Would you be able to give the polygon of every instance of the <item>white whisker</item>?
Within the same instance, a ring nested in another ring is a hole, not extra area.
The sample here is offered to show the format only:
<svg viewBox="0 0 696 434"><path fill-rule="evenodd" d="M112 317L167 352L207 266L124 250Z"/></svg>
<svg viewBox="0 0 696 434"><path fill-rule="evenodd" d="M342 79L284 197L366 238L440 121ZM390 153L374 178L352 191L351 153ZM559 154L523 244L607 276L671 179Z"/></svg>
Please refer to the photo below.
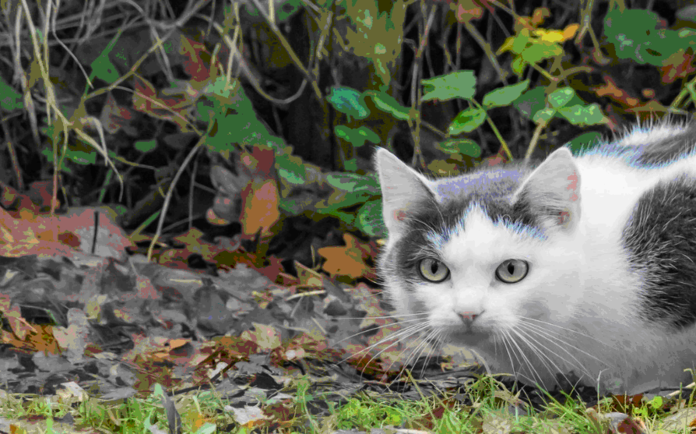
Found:
<svg viewBox="0 0 696 434"><path fill-rule="evenodd" d="M539 325L522 322L521 325L529 330L534 332L552 343L572 357L578 364L577 366L582 366L582 363L570 352L561 345L565 345L585 355L606 366L608 366L608 364L600 359L574 345L562 340L560 337L551 335L550 331L544 329ZM591 375L588 371L587 375Z"/></svg>

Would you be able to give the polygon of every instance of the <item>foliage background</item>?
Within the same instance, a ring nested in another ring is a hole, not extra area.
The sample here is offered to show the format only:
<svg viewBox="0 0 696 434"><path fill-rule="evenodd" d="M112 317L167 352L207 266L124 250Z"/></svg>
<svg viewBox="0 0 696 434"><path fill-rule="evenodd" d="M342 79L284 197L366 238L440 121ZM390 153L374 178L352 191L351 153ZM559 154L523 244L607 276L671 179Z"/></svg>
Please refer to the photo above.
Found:
<svg viewBox="0 0 696 434"><path fill-rule="evenodd" d="M4 158L0 170L5 209L32 206L37 212L100 203L119 213L119 221L152 257L158 240L196 226L207 236L239 234L256 267L264 265L272 254L285 260L284 270L292 270L292 259L315 267L318 249L343 244L345 231L365 241L386 236L381 220L379 184L371 169L373 147L383 145L419 169L438 177L520 158L537 159L568 142L575 153L636 123L664 118L689 119L694 100L694 53L696 41L694 6L685 1L493 1L489 0L403 1L358 0L130 1L47 1L3 0L0 85ZM329 265L329 273L359 276L365 269L340 273ZM32 200L20 205L19 194L25 194Z"/></svg>

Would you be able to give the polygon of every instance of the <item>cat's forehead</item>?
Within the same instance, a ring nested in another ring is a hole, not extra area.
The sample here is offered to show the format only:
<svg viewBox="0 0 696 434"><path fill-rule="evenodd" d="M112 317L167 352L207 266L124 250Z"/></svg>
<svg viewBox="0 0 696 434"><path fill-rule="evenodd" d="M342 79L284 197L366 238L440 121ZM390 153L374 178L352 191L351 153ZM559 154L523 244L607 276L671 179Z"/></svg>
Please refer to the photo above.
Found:
<svg viewBox="0 0 696 434"><path fill-rule="evenodd" d="M442 179L434 181L435 191L438 196L440 202L482 200L484 201L488 199L493 200L511 196L520 184L528 171L522 166L507 168L493 168L480 170L455 177Z"/></svg>
<svg viewBox="0 0 696 434"><path fill-rule="evenodd" d="M472 203L458 224L445 233L432 236L430 241L442 249L443 258L450 260L457 260L477 258L482 260L489 259L497 260L510 255L511 250L522 243L526 244L528 240L538 240L543 239L543 235L532 227L512 222L505 217L495 220L491 219L487 212L476 203Z"/></svg>
<svg viewBox="0 0 696 434"><path fill-rule="evenodd" d="M530 234L543 237L537 218L523 198L513 203L512 198L528 171L524 166L514 168L501 168L482 170L452 178L433 181L433 185L437 198L437 206L424 206L415 214L413 221L419 228L413 228L417 231L425 229L433 236L439 239L439 243L444 243L454 235L469 230L479 230L486 226L472 224L475 219L485 218L492 225L505 227L512 232Z"/></svg>

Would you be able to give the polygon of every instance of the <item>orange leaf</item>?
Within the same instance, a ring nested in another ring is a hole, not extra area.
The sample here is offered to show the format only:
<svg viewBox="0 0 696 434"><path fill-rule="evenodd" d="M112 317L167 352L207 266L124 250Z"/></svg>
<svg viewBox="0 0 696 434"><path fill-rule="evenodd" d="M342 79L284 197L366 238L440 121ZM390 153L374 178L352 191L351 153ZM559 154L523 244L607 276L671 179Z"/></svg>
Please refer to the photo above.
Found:
<svg viewBox="0 0 696 434"><path fill-rule="evenodd" d="M345 275L355 279L371 271L364 261L365 257L364 251L359 246L355 237L349 234L344 234L344 240L347 246L326 247L319 249L318 253L327 260L322 268L332 275Z"/></svg>
<svg viewBox="0 0 696 434"><path fill-rule="evenodd" d="M270 180L260 181L254 180L246 187L242 193L243 201L243 213L241 219L243 236L253 236L260 231L262 235L268 234L271 227L280 219L279 202L279 193L275 180L271 179Z"/></svg>

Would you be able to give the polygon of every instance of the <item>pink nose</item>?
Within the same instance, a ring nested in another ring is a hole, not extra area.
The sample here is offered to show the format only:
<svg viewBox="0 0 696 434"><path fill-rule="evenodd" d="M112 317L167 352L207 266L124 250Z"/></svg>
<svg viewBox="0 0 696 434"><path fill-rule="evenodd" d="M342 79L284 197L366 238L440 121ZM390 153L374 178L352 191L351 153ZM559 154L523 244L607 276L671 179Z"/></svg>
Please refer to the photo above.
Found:
<svg viewBox="0 0 696 434"><path fill-rule="evenodd" d="M480 315L476 313L471 311L467 311L459 313L460 318L462 318L463 322L468 325L472 323L472 322Z"/></svg>

